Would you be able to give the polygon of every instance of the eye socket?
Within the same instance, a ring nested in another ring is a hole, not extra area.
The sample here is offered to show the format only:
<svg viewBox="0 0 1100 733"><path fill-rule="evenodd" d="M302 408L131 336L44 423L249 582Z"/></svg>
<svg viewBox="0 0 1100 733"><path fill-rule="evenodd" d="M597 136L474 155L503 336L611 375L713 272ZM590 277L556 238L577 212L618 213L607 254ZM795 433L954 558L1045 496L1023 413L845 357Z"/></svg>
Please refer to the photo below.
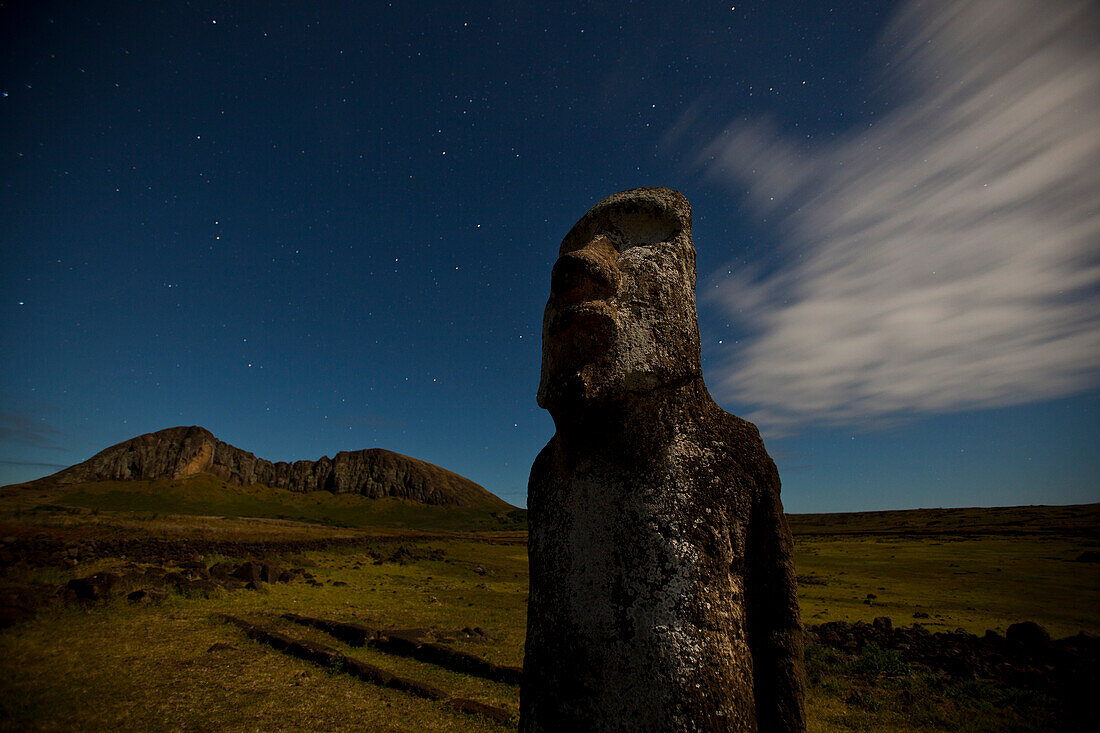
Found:
<svg viewBox="0 0 1100 733"><path fill-rule="evenodd" d="M559 256L585 246L596 236L603 236L613 243L620 253L635 247L671 241L683 231L685 225L690 227L690 209L686 218L677 210L655 201L617 200L612 196L591 210L573 227L563 240L559 250Z"/></svg>
<svg viewBox="0 0 1100 733"><path fill-rule="evenodd" d="M669 241L677 235L681 228L680 223L667 212L660 210L636 210L613 212L610 217L612 225L619 231L620 250L636 246L640 246Z"/></svg>

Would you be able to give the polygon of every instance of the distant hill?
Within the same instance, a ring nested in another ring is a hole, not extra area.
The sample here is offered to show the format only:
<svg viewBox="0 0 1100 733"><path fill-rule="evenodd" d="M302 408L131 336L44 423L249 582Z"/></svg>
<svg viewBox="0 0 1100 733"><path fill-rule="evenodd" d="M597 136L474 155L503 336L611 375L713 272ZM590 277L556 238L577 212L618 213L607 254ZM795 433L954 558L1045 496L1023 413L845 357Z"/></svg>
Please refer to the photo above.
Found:
<svg viewBox="0 0 1100 733"><path fill-rule="evenodd" d="M798 537L817 535L890 535L914 537L919 536L946 535L1075 535L1100 539L1100 503L1078 505L997 507L975 508L934 508L822 514L789 514L788 518L793 533Z"/></svg>
<svg viewBox="0 0 1100 733"><path fill-rule="evenodd" d="M100 481L154 481L166 479L182 479L207 473L229 484L244 487L258 485L298 492L326 491L336 494L356 494L369 498L390 498L407 500L433 506L473 507L505 511L515 508L467 478L427 462L382 449L337 452L333 458L323 457L315 461L271 462L219 440L209 430L196 426L170 428L138 436L105 449L88 460L31 483L38 486L58 486Z"/></svg>

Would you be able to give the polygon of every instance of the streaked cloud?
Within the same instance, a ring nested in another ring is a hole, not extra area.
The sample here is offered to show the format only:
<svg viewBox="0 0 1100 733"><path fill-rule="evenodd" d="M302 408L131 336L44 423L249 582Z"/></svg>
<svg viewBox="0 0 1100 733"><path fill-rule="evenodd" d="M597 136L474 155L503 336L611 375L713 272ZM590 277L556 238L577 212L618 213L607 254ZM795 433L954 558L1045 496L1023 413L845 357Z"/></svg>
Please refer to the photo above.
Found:
<svg viewBox="0 0 1100 733"><path fill-rule="evenodd" d="M1016 404L1069 395L1097 384L1100 368L1100 14L1091 2L1035 2L1020 0L967 0L955 2L913 2L904 6L885 33L880 59L895 99L889 114L870 126L822 144L804 145L766 120L741 120L705 145L696 162L709 175L744 194L747 206L777 225L789 244L779 269L763 276L746 270L720 280L712 302L755 332L730 356L715 392L756 408L750 417L775 432L807 424L857 424L909 414L943 413ZM692 122L689 114L674 134L683 135Z"/></svg>
<svg viewBox="0 0 1100 733"><path fill-rule="evenodd" d="M6 460L0 460L0 465L19 467L46 468L67 468L69 464L48 463L24 461Z"/></svg>
<svg viewBox="0 0 1100 733"><path fill-rule="evenodd" d="M54 450L62 450L57 440L61 435L59 431L41 420L34 420L24 414L0 410L0 444L6 443L26 447Z"/></svg>

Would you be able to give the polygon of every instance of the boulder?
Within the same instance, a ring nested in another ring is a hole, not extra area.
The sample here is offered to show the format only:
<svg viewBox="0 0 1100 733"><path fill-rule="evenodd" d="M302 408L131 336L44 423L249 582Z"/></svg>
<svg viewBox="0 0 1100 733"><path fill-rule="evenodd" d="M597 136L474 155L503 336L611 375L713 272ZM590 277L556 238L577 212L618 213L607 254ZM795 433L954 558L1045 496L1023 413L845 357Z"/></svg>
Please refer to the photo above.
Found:
<svg viewBox="0 0 1100 733"><path fill-rule="evenodd" d="M1008 626L1005 637L1011 642L1019 644L1027 648L1040 648L1049 645L1051 638L1049 633L1040 625L1032 621L1025 621Z"/></svg>
<svg viewBox="0 0 1100 733"><path fill-rule="evenodd" d="M209 573L212 578L222 581L228 580L233 574L238 567L232 562L223 561L212 565L209 569Z"/></svg>
<svg viewBox="0 0 1100 733"><path fill-rule="evenodd" d="M260 583L263 579L263 564L253 561L248 561L239 565L232 573L232 577L237 578L247 583Z"/></svg>
<svg viewBox="0 0 1100 733"><path fill-rule="evenodd" d="M109 572L102 572L83 578L70 580L66 587L78 600L97 601L108 600L113 594L122 579L119 575Z"/></svg>
<svg viewBox="0 0 1100 733"><path fill-rule="evenodd" d="M271 583L278 582L283 571L276 564L266 562L261 565L260 574L260 579L266 582Z"/></svg>

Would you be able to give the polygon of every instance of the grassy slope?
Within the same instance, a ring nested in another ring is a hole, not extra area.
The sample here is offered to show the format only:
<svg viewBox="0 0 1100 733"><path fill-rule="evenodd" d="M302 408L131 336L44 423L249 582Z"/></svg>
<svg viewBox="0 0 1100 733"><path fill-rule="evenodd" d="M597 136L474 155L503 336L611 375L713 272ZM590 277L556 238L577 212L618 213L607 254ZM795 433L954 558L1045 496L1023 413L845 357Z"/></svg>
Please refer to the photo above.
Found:
<svg viewBox="0 0 1100 733"><path fill-rule="evenodd" d="M282 655L245 639L237 630L213 619L215 613L228 612L259 620L300 638L312 638L396 672L417 677L450 691L517 711L515 689L344 646L322 634L279 622L277 614L290 611L381 626L455 628L483 625L499 638L495 642L464 647L503 664L521 664L526 611L527 571L525 548L443 536L418 540L418 547L445 550L445 560L420 560L411 565L373 564L353 549L320 551L283 559L286 564L307 564L324 586L272 585L269 593L241 591L208 599L172 596L161 606L135 607L122 600L90 609L53 606L31 621L0 633L0 729L150 729L500 730L504 728L401 693L370 686ZM956 523L937 535L876 535L866 519L843 518L831 531L823 519L808 534L794 517L801 601L807 622L892 616L897 624L908 623L916 609L929 613L933 629L962 627L978 633L1024 619L1038 620L1060 636L1082 630L1100 634L1097 565L1073 561L1082 551L1100 549L1095 531L1058 533L1063 508L1053 508L1032 518L1044 531L1009 534L971 531L982 523L969 520L963 534ZM842 660L811 648L810 730L978 731L1044 729L1033 708L981 686L948 686L911 674L891 660ZM149 516L140 512L165 511L172 493L160 496L159 509L135 508L141 494L119 497L105 484L101 494L83 494L101 508L99 514L55 512L0 511L0 518L29 532L37 522L59 531L134 532L144 526L189 535L230 530L237 535L287 536L345 534L352 530L268 520ZM237 510L211 513L238 517L273 499L290 502L264 510L265 517L287 508L340 518L355 515L340 504L298 504L299 494L286 497L260 492ZM61 582L126 562L107 558L68 569L9 569L0 582ZM215 485L195 512L229 501ZM126 511L108 511L102 501L112 495ZM35 495L34 502L60 502L62 495ZM858 533L835 531L856 521ZM232 648L208 651L218 641ZM906 518L919 531L919 515Z"/></svg>
<svg viewBox="0 0 1100 733"><path fill-rule="evenodd" d="M796 563L800 576L800 601L805 622L816 623L833 620L869 620L877 616L890 616L896 624L907 625L915 620L914 614L929 614L919 622L933 630L953 630L958 627L980 634L991 628L1003 633L1009 624L1024 620L1038 620L1058 637L1079 632L1100 633L1100 570L1095 563L1074 562L1085 549L1097 549L1096 543L1062 538L1030 538L1026 540L991 537L950 539L834 538L799 538L796 544Z"/></svg>
<svg viewBox="0 0 1100 733"><path fill-rule="evenodd" d="M291 520L343 527L397 528L476 531L526 528L522 511L510 515L506 504L493 497L479 506L448 507L430 506L399 499L370 499L354 494L335 494L324 491L296 492L259 485L238 488L206 473L182 479L147 481L103 481L40 489L35 488L7 487L1 490L9 508L31 511L44 505L75 507L100 511L233 517L256 517Z"/></svg>
<svg viewBox="0 0 1100 733"><path fill-rule="evenodd" d="M448 709L436 703L361 682L285 656L246 639L237 629L215 619L222 611L248 617L300 638L314 639L394 672L413 676L455 694L518 711L518 692L513 688L346 646L323 634L283 622L276 615L288 611L388 627L489 628L499 640L489 644L456 644L501 663L521 664L525 620L526 556L522 548L450 539L421 545L446 550L446 561L375 565L355 551L312 552L283 559L287 565L305 564L324 585L316 589L300 583L270 585L268 593L237 591L207 599L172 596L160 606L134 606L123 601L89 609L54 606L30 621L0 634L0 729L129 730L501 730L507 728ZM113 564L99 561L73 574L83 575ZM472 571L480 563L488 570L484 576ZM48 571L55 582L63 579L57 571ZM231 647L208 651L217 642Z"/></svg>
<svg viewBox="0 0 1100 733"><path fill-rule="evenodd" d="M1100 549L1100 505L933 510L792 516L803 616L808 624L834 620L868 620L889 615L897 625L911 623L917 614L928 614L919 621L933 630L963 628L978 634L1026 619L1040 620L1056 635L1100 632L1100 564L1074 562L1082 552ZM259 531L269 536L291 531L291 522L306 523L295 530L301 535L323 535L326 527L379 530L513 531L525 528L522 520L481 507L431 507L394 499L374 500L325 492L300 493L260 486L238 488L206 474L175 481L98 482L41 490L0 488L0 515L19 511L25 521L75 524L110 521L116 527L127 520L138 533L173 516L177 534L229 531L232 519L246 524L231 531L242 536ZM98 516L66 517L55 506L94 510ZM240 519L257 517L283 521L277 526Z"/></svg>
<svg viewBox="0 0 1100 733"><path fill-rule="evenodd" d="M1002 631L1016 621L1037 620L1058 637L1083 631L1100 634L1100 564L1075 561L1084 551L1100 549L1100 504L1079 506L940 510L792 516L791 522L796 538L796 564L801 581L800 599L805 621L812 624L830 620L869 620L876 616L890 616L896 624L912 623L917 612L930 616L920 622L934 630L962 628L981 635L987 628Z"/></svg>

